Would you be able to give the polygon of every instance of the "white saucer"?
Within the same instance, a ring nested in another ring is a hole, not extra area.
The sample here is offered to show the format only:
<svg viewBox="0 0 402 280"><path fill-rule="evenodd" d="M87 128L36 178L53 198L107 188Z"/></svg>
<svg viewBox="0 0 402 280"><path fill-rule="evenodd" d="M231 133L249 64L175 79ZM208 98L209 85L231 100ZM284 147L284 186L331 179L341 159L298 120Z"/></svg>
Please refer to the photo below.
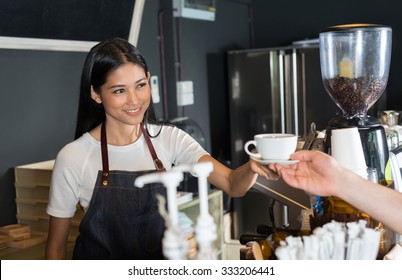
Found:
<svg viewBox="0 0 402 280"><path fill-rule="evenodd" d="M256 157L250 156L251 159L261 164L268 165L266 164L277 163L284 165L291 165L295 164L299 162L299 160L289 160L271 159L262 159L258 157Z"/></svg>

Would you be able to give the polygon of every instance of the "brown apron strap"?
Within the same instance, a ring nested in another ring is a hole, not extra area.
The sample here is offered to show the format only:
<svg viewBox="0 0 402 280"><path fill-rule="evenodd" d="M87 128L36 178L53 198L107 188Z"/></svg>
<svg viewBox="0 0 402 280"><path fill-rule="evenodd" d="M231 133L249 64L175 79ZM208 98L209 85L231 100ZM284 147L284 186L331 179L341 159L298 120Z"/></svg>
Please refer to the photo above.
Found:
<svg viewBox="0 0 402 280"><path fill-rule="evenodd" d="M109 168L109 164L107 146L107 141L106 132L105 123L102 123L101 128L101 148L102 162L102 166L103 170L102 171L102 187L106 187L108 184Z"/></svg>
<svg viewBox="0 0 402 280"><path fill-rule="evenodd" d="M107 145L107 139L106 132L105 123L102 123L101 128L101 144L102 166L102 187L105 188L108 184L109 169L109 165ZM144 136L149 150L153 159L154 164L157 171L165 171L164 165L163 165L162 161L158 158L152 143L148 134L145 129L143 124L141 124L140 127Z"/></svg>
<svg viewBox="0 0 402 280"><path fill-rule="evenodd" d="M145 129L143 124L140 125L141 129L146 141L148 147L150 152L153 159L154 164L157 171L165 171L164 165L163 165L162 161L158 158L152 143L148 134L146 130Z"/></svg>

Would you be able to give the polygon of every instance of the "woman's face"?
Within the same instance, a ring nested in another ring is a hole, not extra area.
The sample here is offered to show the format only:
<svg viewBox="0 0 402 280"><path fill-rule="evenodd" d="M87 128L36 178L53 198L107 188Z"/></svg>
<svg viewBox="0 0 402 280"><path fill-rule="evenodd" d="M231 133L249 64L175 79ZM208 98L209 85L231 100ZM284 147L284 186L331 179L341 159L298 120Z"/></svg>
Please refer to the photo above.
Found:
<svg viewBox="0 0 402 280"><path fill-rule="evenodd" d="M149 73L145 73L142 67L132 63L126 63L109 74L109 75L105 84L100 87L100 92L96 92L91 88L91 96L96 102L100 104L102 103L106 114L106 119L109 124L120 125L138 125L143 121L145 112L150 104L150 96Z"/></svg>

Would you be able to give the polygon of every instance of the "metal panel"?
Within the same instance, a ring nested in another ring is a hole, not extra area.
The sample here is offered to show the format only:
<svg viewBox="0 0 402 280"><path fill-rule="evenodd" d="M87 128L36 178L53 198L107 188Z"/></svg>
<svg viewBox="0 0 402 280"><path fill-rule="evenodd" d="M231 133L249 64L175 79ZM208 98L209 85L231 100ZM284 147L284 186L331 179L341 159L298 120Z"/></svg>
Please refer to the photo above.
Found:
<svg viewBox="0 0 402 280"><path fill-rule="evenodd" d="M248 52L230 52L228 56L229 94L230 127L231 139L231 146L232 165L237 166L246 162L248 158L242 147L246 141L252 139L255 134L268 132L272 132L273 128L272 103L271 97L270 60L270 53L265 51L252 51Z"/></svg>

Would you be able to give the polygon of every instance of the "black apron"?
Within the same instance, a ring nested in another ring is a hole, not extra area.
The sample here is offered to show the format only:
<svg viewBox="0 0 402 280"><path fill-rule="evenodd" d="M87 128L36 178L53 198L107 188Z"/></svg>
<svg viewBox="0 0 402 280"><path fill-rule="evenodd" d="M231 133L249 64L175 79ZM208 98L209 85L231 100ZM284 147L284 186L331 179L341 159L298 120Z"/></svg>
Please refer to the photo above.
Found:
<svg viewBox="0 0 402 280"><path fill-rule="evenodd" d="M137 177L148 173L155 172L155 170L141 171L109 171L105 124L101 126L101 142L103 170L99 171L89 207L79 226L80 233L76 241L72 259L163 259L162 240L165 229L164 221L158 211L156 194L166 195L166 188L161 183L148 184L142 188L135 187L134 182ZM163 163L158 159L148 135L141 123L141 129L158 171L164 171Z"/></svg>

